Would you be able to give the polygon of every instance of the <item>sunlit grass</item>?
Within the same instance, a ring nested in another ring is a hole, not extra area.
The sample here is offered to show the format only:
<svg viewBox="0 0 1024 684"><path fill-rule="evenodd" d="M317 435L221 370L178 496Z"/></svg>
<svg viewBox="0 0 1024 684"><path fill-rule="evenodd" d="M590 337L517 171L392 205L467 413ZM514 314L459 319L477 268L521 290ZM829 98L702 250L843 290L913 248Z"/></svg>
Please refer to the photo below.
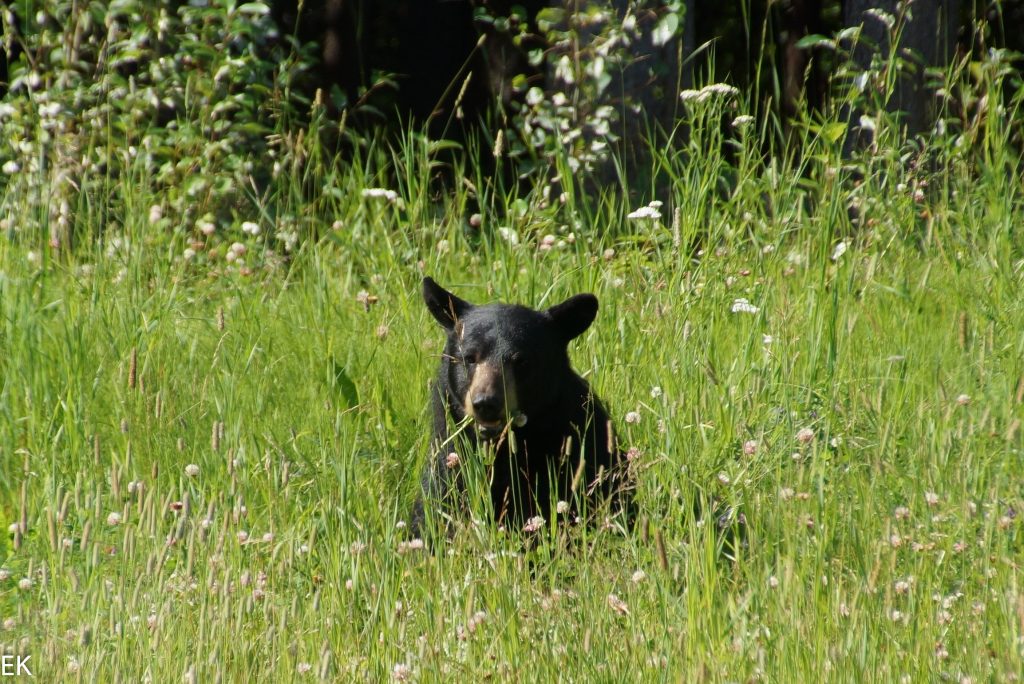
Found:
<svg viewBox="0 0 1024 684"><path fill-rule="evenodd" d="M613 187L544 202L540 191L520 198L479 176L437 193L428 146L413 135L393 153L374 147L350 166L314 155L302 178L283 176L239 215L263 228L191 246L150 210L162 202L141 177L120 227L84 226L90 239L70 254L27 239L0 241L0 510L12 530L1 546L0 640L12 651L32 655L33 674L44 679L195 681L379 680L768 681L1005 681L1022 671L1021 494L1024 367L1020 185L987 165L952 159L940 172L909 168L893 150L848 175L835 147L807 133L804 159L762 165L753 140L737 141L735 165L712 151L696 128L687 154L657 153L659 192L635 199ZM595 291L602 305L595 326L572 346L572 359L612 411L623 448L635 448L642 519L629 537L603 529L551 530L530 541L473 517L432 553L410 543L404 530L428 443L427 388L443 341L417 294L425 273L471 301L517 300L540 308L579 291ZM695 497L718 499L747 518L746 545L730 561L707 523L691 515ZM302 237L291 253L268 254L262 235L286 222ZM661 218L625 218L653 199ZM397 191L397 201L361 192L374 186ZM15 220L23 204L8 194L4 211Z"/></svg>

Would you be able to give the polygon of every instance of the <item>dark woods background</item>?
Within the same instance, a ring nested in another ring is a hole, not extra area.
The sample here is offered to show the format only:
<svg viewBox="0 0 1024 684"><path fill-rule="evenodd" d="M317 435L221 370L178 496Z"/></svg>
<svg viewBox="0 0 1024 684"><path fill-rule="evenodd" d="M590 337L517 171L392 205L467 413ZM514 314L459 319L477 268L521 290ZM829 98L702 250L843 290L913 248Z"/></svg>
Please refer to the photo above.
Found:
<svg viewBox="0 0 1024 684"><path fill-rule="evenodd" d="M260 188L288 166L310 168L304 136L326 142L344 158L383 136L417 136L423 130L443 170L455 154L476 162L480 174L533 183L540 178L557 192L566 174L633 187L646 183L648 140L667 150L688 137L688 125L727 129L741 111L753 115L766 160L807 140L807 131L842 146L845 156L865 147L880 116L907 141L938 126L980 130L985 109L994 98L1008 104L1021 97L1021 53L1024 49L1024 0L777 0L607 0L600 2L469 0L278 0L242 3L219 0L180 2L24 0L1 4L4 33L0 67L0 94L25 112L5 120L11 135L38 136L34 124L62 135L37 138L70 168L65 177L116 175L125 163L117 150L146 143L149 163L188 219L194 211L189 196L210 196L210 206L231 209L239 194L233 180L251 177ZM720 82L738 89L718 116L687 124L680 91ZM55 128L45 108L24 105L43 93L63 122ZM307 191L321 181L302 178ZM1020 126L1010 142L1020 149Z"/></svg>
<svg viewBox="0 0 1024 684"><path fill-rule="evenodd" d="M360 108L375 123L393 122L403 117L430 124L434 135L452 130L444 125L458 103L463 121L480 118L496 100L504 105L525 92L512 86L516 76L526 75L530 84L545 84L551 79L528 59L528 50L545 45L536 23L537 14L553 3L451 0L324 0L302 2L280 0L273 5L274 18L284 31L295 29L302 42L317 43L319 61L313 86L330 89L333 106ZM813 111L823 108L828 97L828 76L836 67L836 52L806 44L808 35L832 37L847 27L864 26L863 40L854 52L855 60L866 69L875 50L884 55L889 50L884 23L865 12L876 8L898 17L905 4L896 0L781 0L774 2L686 0L682 8L683 24L674 37L679 54L646 55L642 43L635 44L637 59L676 62L682 56L682 69L663 69L663 78L688 86L697 74L756 93L756 101L787 118L794 116L804 101ZM898 50L913 66L913 73L897 91L893 106L907 113L907 126L914 133L928 126L927 98L923 95L927 67L945 68L956 59L993 48L1024 52L1024 1L919 0L909 4L909 18L903 27ZM529 39L513 42L509 32L497 29L490 17L519 17L527 19ZM616 0L607 4L622 15L632 3ZM666 3L641 3L647 12L656 14Z"/></svg>

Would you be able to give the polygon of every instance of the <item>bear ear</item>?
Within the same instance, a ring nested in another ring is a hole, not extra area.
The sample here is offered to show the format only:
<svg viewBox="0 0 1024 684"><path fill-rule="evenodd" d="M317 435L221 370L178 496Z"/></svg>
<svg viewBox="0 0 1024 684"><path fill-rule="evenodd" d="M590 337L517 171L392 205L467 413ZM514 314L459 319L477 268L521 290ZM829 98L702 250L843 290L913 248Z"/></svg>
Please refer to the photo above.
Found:
<svg viewBox="0 0 1024 684"><path fill-rule="evenodd" d="M598 310L598 299L592 294L580 294L569 298L563 302L548 309L546 313L552 320L557 330L567 342L575 338L587 330L594 320Z"/></svg>
<svg viewBox="0 0 1024 684"><path fill-rule="evenodd" d="M457 297L440 286L431 277L425 277L422 284L423 288L423 297L429 311L442 327L449 331L453 330L457 321L473 308L473 305Z"/></svg>

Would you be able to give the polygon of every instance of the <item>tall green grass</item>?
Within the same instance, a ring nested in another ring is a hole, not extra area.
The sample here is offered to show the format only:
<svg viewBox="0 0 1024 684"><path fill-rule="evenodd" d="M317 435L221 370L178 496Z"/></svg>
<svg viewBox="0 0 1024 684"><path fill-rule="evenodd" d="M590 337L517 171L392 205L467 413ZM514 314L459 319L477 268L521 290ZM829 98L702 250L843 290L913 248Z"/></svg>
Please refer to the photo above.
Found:
<svg viewBox="0 0 1024 684"><path fill-rule="evenodd" d="M438 149L413 133L399 144L369 143L345 163L307 137L301 159L233 211L268 233L296 232L294 249L252 236L240 252L215 236L184 258L198 231L175 231L149 208L164 201L142 167L122 189L124 212L111 224L98 194L80 198L79 232L74 251L50 249L43 238L10 234L0 244L0 509L11 530L0 544L0 638L6 650L29 655L34 676L49 681L563 680L578 681L1008 681L1022 672L1022 429L1024 382L1020 173L1010 139L1014 110L978 129L967 151L943 138L916 150L882 128L877 154L842 160L834 126L805 124L800 154L761 159L772 122L727 125L736 113L715 102L691 110L687 143L651 151L652 189L635 195L615 185L590 192L571 184L565 197L515 193L455 162L444 171L454 182L437 190ZM634 533L551 527L530 541L477 517L460 521L453 539L429 553L410 543L403 529L429 448L428 388L443 342L417 294L424 273L476 303L503 299L543 307L579 291L595 291L602 305L596 324L572 346L572 360L612 410L622 447L638 449L640 521ZM715 498L746 516L746 545L729 558L709 522L690 514L696 497ZM39 206L11 190L3 196L5 217L14 224ZM660 220L626 218L651 200L663 201ZM371 186L395 190L397 201L362 194Z"/></svg>

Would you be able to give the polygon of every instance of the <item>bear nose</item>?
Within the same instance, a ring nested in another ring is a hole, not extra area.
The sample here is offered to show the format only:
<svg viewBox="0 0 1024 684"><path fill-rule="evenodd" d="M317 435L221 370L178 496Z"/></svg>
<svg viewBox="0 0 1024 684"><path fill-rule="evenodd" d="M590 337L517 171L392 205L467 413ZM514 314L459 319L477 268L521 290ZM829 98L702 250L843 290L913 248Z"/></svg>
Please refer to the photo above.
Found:
<svg viewBox="0 0 1024 684"><path fill-rule="evenodd" d="M501 418L502 408L502 404L500 396L495 393L489 393L477 392L472 397L472 404L474 412L477 418L486 421L494 421Z"/></svg>

